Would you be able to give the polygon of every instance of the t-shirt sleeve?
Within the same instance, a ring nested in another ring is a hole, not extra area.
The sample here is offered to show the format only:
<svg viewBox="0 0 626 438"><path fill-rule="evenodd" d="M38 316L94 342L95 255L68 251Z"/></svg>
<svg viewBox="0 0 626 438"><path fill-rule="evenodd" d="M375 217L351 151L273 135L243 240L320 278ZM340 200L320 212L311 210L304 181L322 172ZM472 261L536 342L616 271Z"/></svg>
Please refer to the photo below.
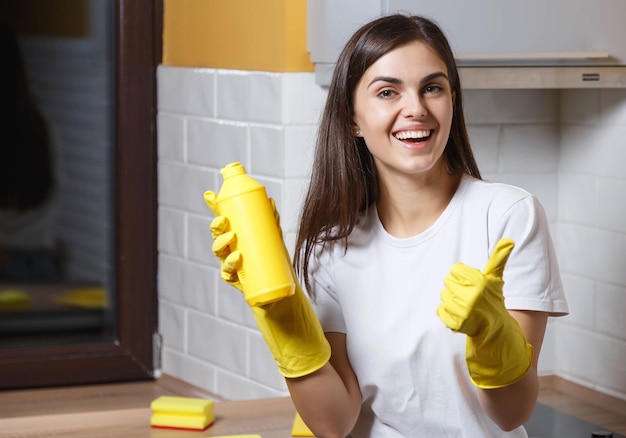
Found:
<svg viewBox="0 0 626 438"><path fill-rule="evenodd" d="M324 332L333 332L346 333L346 328L340 304L335 290L332 272L332 258L328 249L318 254L317 257L312 257L309 267L309 277L311 285L310 298L312 305L323 328Z"/></svg>
<svg viewBox="0 0 626 438"><path fill-rule="evenodd" d="M510 256L504 271L504 291L506 307L511 310L530 310L547 312L552 316L561 316L569 313L568 307L563 288L554 247L550 234L545 212L539 201L534 196L530 195L517 201L503 211L500 218L493 218L496 225L490 239L490 254L500 237L510 237L516 244Z"/></svg>

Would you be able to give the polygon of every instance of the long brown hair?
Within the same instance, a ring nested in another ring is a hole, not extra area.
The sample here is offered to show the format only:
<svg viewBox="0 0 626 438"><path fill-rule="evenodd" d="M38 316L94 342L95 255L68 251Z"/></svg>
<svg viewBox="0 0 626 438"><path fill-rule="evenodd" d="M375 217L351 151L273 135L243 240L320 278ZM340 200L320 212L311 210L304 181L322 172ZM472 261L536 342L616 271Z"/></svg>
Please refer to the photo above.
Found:
<svg viewBox="0 0 626 438"><path fill-rule="evenodd" d="M307 290L312 294L308 274L309 261L317 244L325 245L330 242L341 241L347 248L347 239L359 220L371 205L377 201L379 194L377 169L363 139L353 134L353 100L355 89L366 70L382 56L396 48L414 41L420 41L431 47L446 64L451 90L454 96L452 125L444 155L449 172L455 174L466 173L480 179L480 174L471 149L464 119L461 88L457 67L447 39L439 27L432 21L423 17L395 14L378 18L357 30L344 47L336 64L319 127L311 178L301 214L295 249L294 267L303 280Z"/></svg>

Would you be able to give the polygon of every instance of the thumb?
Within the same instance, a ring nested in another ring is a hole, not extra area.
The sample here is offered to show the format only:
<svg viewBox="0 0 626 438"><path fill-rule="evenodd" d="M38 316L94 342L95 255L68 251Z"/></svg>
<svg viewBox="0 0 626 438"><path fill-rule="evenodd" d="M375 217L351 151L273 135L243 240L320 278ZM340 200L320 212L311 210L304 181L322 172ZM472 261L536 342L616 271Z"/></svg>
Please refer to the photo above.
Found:
<svg viewBox="0 0 626 438"><path fill-rule="evenodd" d="M501 238L497 243L495 248L483 271L483 274L499 278L502 278L504 269L510 254L514 247L514 243L513 240L506 238Z"/></svg>
<svg viewBox="0 0 626 438"><path fill-rule="evenodd" d="M211 191L206 191L204 194L204 198L205 202L210 209L211 209L215 216L220 216L219 211L217 200L217 194Z"/></svg>

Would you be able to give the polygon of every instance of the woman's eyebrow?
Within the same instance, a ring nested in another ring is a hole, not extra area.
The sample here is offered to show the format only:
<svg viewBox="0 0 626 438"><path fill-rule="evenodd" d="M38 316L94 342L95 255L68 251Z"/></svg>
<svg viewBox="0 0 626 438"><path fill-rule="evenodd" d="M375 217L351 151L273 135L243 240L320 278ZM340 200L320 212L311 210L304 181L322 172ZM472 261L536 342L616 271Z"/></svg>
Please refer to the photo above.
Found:
<svg viewBox="0 0 626 438"><path fill-rule="evenodd" d="M389 76L378 76L373 78L371 82L368 84L368 88L376 82L380 81L385 82L396 85L402 84L401 80L397 78ZM435 72L424 77L420 81L421 84L429 82L437 78L442 77L449 81L448 76L444 72L440 71L439 72Z"/></svg>
<svg viewBox="0 0 626 438"><path fill-rule="evenodd" d="M437 78L442 77L449 81L449 79L445 73L440 71L441 72L436 72L428 75L421 79L420 82L422 84L433 80Z"/></svg>
<svg viewBox="0 0 626 438"><path fill-rule="evenodd" d="M374 83L380 81L381 81L397 85L402 83L403 82L399 79L394 77L386 76L377 76L368 84L368 88Z"/></svg>

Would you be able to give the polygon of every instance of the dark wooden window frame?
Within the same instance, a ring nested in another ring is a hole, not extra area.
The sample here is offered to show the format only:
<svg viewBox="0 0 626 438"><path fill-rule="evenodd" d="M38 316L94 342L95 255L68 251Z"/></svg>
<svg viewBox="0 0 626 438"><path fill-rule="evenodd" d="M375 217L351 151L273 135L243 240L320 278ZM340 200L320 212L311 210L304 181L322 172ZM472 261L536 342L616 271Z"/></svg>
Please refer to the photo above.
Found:
<svg viewBox="0 0 626 438"><path fill-rule="evenodd" d="M116 162L115 166L116 294L115 298L116 314L116 339L110 342L18 348L0 350L0 389L36 387L153 379L155 372L153 365L153 334L157 329L157 293L156 288L157 254L156 106L156 67L161 61L162 44L163 0L115 0L116 42L116 105L115 120Z"/></svg>

